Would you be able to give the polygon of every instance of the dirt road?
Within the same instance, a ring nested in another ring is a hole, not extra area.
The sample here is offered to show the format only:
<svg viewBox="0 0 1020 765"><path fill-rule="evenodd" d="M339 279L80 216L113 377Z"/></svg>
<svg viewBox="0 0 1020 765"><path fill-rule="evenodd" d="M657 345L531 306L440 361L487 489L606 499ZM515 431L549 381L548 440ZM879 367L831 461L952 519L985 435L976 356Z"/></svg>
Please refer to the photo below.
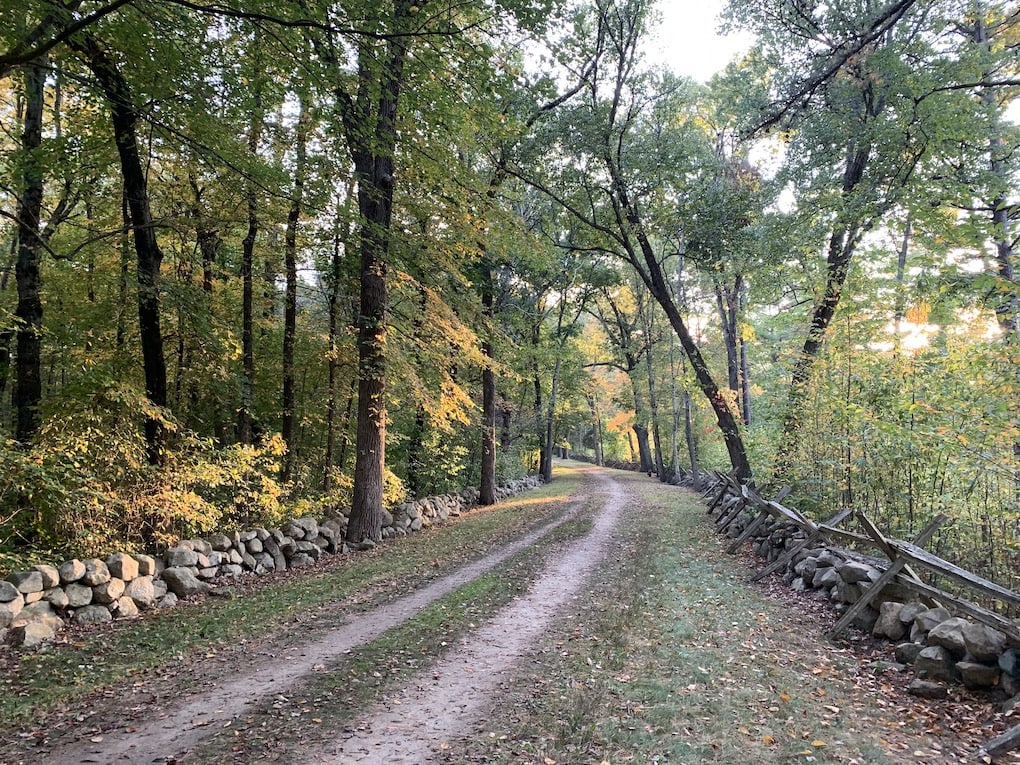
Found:
<svg viewBox="0 0 1020 765"><path fill-rule="evenodd" d="M556 520L401 599L379 607L295 650L247 665L243 673L221 679L170 709L160 710L158 719L116 730L51 751L38 761L55 765L125 762L195 762L189 752L265 698L287 693L307 676L342 659L348 653L415 615L431 603L500 565L512 556L533 545L583 509L589 493L596 495L593 529L552 561L527 594L480 626L463 641L462 647L409 681L401 693L362 718L337 741L308 742L306 762L353 763L429 763L431 756L491 706L500 682L525 658L529 647L570 599L577 596L593 566L606 554L626 500L618 484L606 472L593 472L589 488ZM266 677L277 679L267 685Z"/></svg>
<svg viewBox="0 0 1020 765"><path fill-rule="evenodd" d="M912 671L892 666L890 652L864 635L836 645L821 638L834 619L828 602L794 594L779 581L748 586L748 561L723 553L726 543L713 535L698 496L643 476L572 465L551 486L490 511L439 530L319 572L296 572L293 583L323 596L318 611L277 619L270 628L225 640L193 641L175 659L176 641L155 668L97 686L63 704L51 703L42 715L0 740L0 765L107 763L294 765L362 763L433 765L579 765L637 763L925 765L972 762L981 744L1008 722L996 706L956 688L947 702L924 702L905 693ZM375 590L354 583L340 594L333 589L379 562ZM257 583L232 613L250 614L270 588ZM171 615L176 627L194 618L194 609ZM427 565L392 566L418 556Z"/></svg>

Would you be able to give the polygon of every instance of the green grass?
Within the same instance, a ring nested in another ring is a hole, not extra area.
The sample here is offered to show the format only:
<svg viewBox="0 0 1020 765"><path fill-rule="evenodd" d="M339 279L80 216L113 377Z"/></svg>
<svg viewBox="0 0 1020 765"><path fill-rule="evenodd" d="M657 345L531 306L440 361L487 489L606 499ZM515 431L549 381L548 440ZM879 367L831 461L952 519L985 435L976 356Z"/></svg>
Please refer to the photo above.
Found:
<svg viewBox="0 0 1020 765"><path fill-rule="evenodd" d="M74 635L73 641L4 657L7 666L0 679L0 732L51 710L55 711L90 693L136 676L153 676L190 658L250 639L258 639L301 622L304 633L327 628L315 620L320 613L325 616L339 608L350 610L364 609L389 596L398 582L403 591L443 574L464 563L484 555L489 549L544 522L581 483L577 473L565 470L549 485L488 508L479 508L450 523L382 545L373 552L336 560L321 570L283 577L271 586L259 586L231 600L213 598Z"/></svg>
<svg viewBox="0 0 1020 765"><path fill-rule="evenodd" d="M841 712L851 704L852 683L845 678L840 656L818 649L817 633L803 636L784 608L745 584L745 572L706 528L703 507L692 494L636 478L617 476L630 484L641 506L630 508L620 542L625 553L593 583L589 605L573 615L538 653L542 668L521 682L502 708L513 709L513 718L497 713L487 734L474 739L460 756L492 763L733 763L866 762L872 765L889 762L867 721L849 721Z"/></svg>

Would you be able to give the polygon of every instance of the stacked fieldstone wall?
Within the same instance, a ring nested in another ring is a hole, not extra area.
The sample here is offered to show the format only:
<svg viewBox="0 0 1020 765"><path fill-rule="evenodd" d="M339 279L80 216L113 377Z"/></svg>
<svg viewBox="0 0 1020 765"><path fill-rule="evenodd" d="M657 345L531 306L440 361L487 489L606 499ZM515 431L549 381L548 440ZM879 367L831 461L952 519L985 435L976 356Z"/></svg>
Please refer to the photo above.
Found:
<svg viewBox="0 0 1020 765"><path fill-rule="evenodd" d="M140 611L174 606L179 599L206 595L234 578L311 566L323 557L375 547L368 541L351 548L344 541L348 516L339 513L320 519L309 517L292 519L278 528L261 528L214 534L206 538L183 540L160 555L114 553L103 559L73 560L57 565L40 564L27 571L12 572L0 584L0 641L28 648L51 639L68 622L89 626L138 615ZM478 503L478 489L468 488L460 492L403 503L384 514L382 539L404 536L466 512ZM525 477L501 486L495 495L499 501L541 485L537 477Z"/></svg>
<svg viewBox="0 0 1020 765"><path fill-rule="evenodd" d="M985 691L1001 699L1007 709L1020 708L1020 645L1002 632L987 625L954 615L944 608L925 606L911 588L893 581L885 586L872 602L853 620L856 627L878 638L890 640L895 646L895 661L913 676L907 690L916 695L929 698L944 698L951 684L961 684L973 690ZM796 591L815 593L829 601L837 613L842 613L861 598L889 567L887 562L838 547L820 543L799 550L777 574ZM770 518L750 536L748 542L756 555L769 564L805 542L808 533L796 523ZM726 528L725 533L731 539L739 538L757 514L749 510L737 516ZM720 503L720 517L733 510L744 498L726 493ZM707 492L714 497L722 484L718 483Z"/></svg>

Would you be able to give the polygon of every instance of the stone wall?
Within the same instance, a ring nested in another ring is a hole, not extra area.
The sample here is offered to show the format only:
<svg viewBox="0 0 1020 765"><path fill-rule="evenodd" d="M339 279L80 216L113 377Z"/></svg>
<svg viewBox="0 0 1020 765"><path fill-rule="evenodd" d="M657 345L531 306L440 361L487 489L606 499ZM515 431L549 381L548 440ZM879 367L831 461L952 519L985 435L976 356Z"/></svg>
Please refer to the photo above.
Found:
<svg viewBox="0 0 1020 765"><path fill-rule="evenodd" d="M907 689L913 694L930 698L942 698L948 695L948 685L958 684L996 696L1010 709L1020 706L1020 646L999 630L952 614L944 608L924 606L912 590L893 581L853 620L856 627L878 638L891 641L895 647L895 661L911 678ZM796 591L814 593L830 602L838 615L844 612L876 582L888 566L888 562L839 547L819 544L798 551L784 568L776 573ZM753 533L748 542L756 555L767 565L804 542L808 534L796 524L769 517L765 524ZM749 510L740 514L726 529L725 534L732 539L739 537L757 515ZM744 500L731 493L720 504L720 518ZM713 497L719 490L718 484L708 491Z"/></svg>
<svg viewBox="0 0 1020 765"><path fill-rule="evenodd" d="M28 648L53 638L66 622L97 624L137 615L141 610L172 607L181 598L202 596L233 578L311 566L322 557L353 551L344 541L348 516L338 514L320 519L309 517L292 519L278 528L261 528L213 534L206 538L183 540L160 555L114 553L103 559L73 560L57 565L38 564L28 571L13 572L0 582L0 641ZM407 535L466 512L477 505L478 489L468 488L458 493L431 497L401 504L384 514L382 539ZM497 489L497 501L540 486L537 476L511 481ZM366 541L355 549L369 549L375 545Z"/></svg>

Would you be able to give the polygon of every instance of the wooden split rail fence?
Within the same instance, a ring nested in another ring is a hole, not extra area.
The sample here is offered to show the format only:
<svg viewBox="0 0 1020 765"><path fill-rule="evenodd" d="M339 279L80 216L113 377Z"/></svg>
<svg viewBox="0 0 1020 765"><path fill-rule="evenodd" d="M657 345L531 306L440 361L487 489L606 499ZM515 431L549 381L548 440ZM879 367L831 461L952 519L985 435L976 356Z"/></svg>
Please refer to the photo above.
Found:
<svg viewBox="0 0 1020 765"><path fill-rule="evenodd" d="M945 607L949 611L966 616L1000 631L1015 645L1020 645L1020 621L1013 621L994 611L922 580L914 569L919 568L950 581L962 589L976 594L984 601L998 602L1014 609L1020 609L1020 594L966 570L925 550L924 546L946 520L945 516L937 516L910 542L887 538L861 510L844 509L823 523L815 523L793 508L782 504L790 489L784 487L772 501L762 498L753 487L736 480L731 474L717 472L705 494L706 500L711 498L707 514L720 510L715 520L718 532L725 533L740 516L750 513L753 517L728 547L727 552L734 553L772 518L782 523L791 523L803 532L804 538L792 545L753 577L756 581L770 574L783 572L799 552L830 540L853 543L877 550L888 559L889 565L876 582L844 612L827 634L830 639L838 636L873 602L887 585L894 583L915 592L923 603ZM989 755L996 756L1020 747L1020 726L1016 726L986 745L985 750ZM863 534L842 527L851 518L856 519Z"/></svg>

